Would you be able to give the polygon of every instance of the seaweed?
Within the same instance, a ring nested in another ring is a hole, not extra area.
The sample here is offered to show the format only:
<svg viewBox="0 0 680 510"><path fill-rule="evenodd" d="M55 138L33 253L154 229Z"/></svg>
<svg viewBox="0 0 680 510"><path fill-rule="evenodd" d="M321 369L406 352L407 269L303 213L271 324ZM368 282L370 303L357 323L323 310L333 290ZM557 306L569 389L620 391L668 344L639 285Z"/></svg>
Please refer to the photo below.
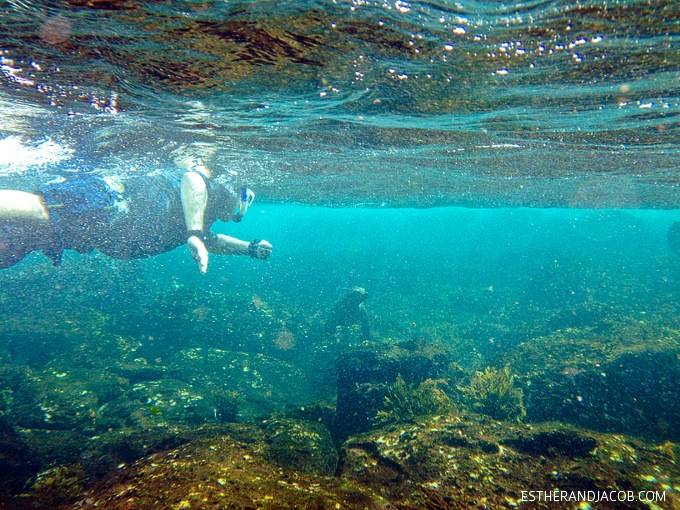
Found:
<svg viewBox="0 0 680 510"><path fill-rule="evenodd" d="M508 367L498 370L488 366L483 372L477 371L470 381L469 387L458 387L468 404L478 411L496 419L515 419L519 421L527 414L523 404L523 391L514 385L515 376L511 375Z"/></svg>
<svg viewBox="0 0 680 510"><path fill-rule="evenodd" d="M81 467L75 466L58 466L38 476L36 482L34 483L30 494L38 506L42 508L53 508L59 505L66 504L80 494L88 477L85 472Z"/></svg>
<svg viewBox="0 0 680 510"><path fill-rule="evenodd" d="M417 387L415 384L407 385L399 373L388 394L384 400L384 409L377 412L376 419L380 424L387 424L397 422L407 422L423 416L430 416L449 413L454 410L453 403L446 393L436 386L441 382L428 379L422 382Z"/></svg>
<svg viewBox="0 0 680 510"><path fill-rule="evenodd" d="M244 396L237 391L232 391L220 389L213 392L213 398L215 417L217 421L228 423L238 421L238 413L239 407L244 400Z"/></svg>

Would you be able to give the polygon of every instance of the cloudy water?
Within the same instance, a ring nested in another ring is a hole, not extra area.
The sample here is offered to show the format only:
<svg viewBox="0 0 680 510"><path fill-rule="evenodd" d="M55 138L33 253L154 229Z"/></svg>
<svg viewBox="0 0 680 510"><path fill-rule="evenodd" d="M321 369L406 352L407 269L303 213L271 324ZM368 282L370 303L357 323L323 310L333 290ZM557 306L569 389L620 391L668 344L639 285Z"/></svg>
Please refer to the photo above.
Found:
<svg viewBox="0 0 680 510"><path fill-rule="evenodd" d="M216 221L211 230L248 241L264 238L274 246L268 260L212 254L203 276L185 246L139 261L65 250L60 266L38 250L0 273L0 506L10 508L246 508L443 508L519 506L526 491L634 491L634 498L615 508L678 508L680 439L680 4L675 1L386 2L62 1L0 1L0 188L29 191L57 177L172 174L199 162L251 188L257 197L240 223ZM552 508L605 508L588 496L548 505ZM0 234L16 232L2 222Z"/></svg>

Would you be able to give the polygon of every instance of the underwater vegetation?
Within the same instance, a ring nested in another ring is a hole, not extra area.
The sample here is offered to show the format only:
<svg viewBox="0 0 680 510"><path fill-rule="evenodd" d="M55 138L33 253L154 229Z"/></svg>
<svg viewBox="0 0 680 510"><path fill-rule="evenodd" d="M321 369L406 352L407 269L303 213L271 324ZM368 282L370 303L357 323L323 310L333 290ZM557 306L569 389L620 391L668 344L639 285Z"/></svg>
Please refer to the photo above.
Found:
<svg viewBox="0 0 680 510"><path fill-rule="evenodd" d="M36 504L41 508L53 508L59 505L64 504L79 494L83 489L87 476L81 468L72 466L58 466L48 471L37 476L37 480L32 488L31 495Z"/></svg>
<svg viewBox="0 0 680 510"><path fill-rule="evenodd" d="M515 419L519 421L527 414L523 404L523 391L514 385L515 376L511 375L508 367L498 370L492 367L488 367L483 371L477 371L470 381L469 387L458 387L463 394L464 399L473 409L496 419L505 420Z"/></svg>
<svg viewBox="0 0 680 510"><path fill-rule="evenodd" d="M397 422L407 422L423 416L431 416L450 413L455 409L453 403L446 393L436 386L441 382L428 379L418 384L407 384L399 374L384 401L384 409L377 412L376 418L379 423L386 424Z"/></svg>
<svg viewBox="0 0 680 510"><path fill-rule="evenodd" d="M238 418L238 408L245 398L239 392L222 389L218 389L213 392L213 400L216 420L223 422L235 422Z"/></svg>

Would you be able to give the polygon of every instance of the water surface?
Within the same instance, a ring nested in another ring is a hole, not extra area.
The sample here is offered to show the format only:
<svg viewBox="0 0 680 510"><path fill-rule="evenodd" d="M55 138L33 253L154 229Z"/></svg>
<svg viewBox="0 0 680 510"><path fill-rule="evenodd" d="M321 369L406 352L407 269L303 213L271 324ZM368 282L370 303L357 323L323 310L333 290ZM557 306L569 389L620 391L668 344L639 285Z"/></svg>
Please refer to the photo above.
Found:
<svg viewBox="0 0 680 510"><path fill-rule="evenodd" d="M96 168L116 172L143 172L183 158L202 157L217 168L227 168L258 189L260 200L325 205L411 206L459 205L469 207L505 206L664 209L677 207L678 65L678 6L674 1L631 2L363 2L26 2L5 2L0 39L3 61L0 104L5 145L45 155L48 143L58 163L32 156L18 165L4 155L2 174L18 175Z"/></svg>

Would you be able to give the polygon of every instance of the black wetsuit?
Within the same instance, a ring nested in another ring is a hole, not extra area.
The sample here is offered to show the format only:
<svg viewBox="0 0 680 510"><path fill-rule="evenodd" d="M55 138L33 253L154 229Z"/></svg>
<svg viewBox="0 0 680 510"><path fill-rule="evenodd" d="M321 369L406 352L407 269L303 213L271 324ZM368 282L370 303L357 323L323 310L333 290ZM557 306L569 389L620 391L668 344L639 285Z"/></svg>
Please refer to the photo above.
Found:
<svg viewBox="0 0 680 510"><path fill-rule="evenodd" d="M115 181L119 186L113 186L99 176L88 175L80 176L61 182L44 184L37 189L35 194L41 197L49 215L52 233L39 238L18 227L5 227L0 230L0 267L8 267L21 260L15 256L10 260L2 254L2 242L17 242L23 245L23 256L40 249L58 265L62 251L68 249L87 254L95 249L117 259L133 259L149 257L172 250L185 244L188 236L181 203L180 186L183 173L170 172L123 178ZM232 219L238 203L238 193L228 184L205 180L208 187L208 201L204 216L204 227L207 235L214 235L207 229L219 218L225 220Z"/></svg>

